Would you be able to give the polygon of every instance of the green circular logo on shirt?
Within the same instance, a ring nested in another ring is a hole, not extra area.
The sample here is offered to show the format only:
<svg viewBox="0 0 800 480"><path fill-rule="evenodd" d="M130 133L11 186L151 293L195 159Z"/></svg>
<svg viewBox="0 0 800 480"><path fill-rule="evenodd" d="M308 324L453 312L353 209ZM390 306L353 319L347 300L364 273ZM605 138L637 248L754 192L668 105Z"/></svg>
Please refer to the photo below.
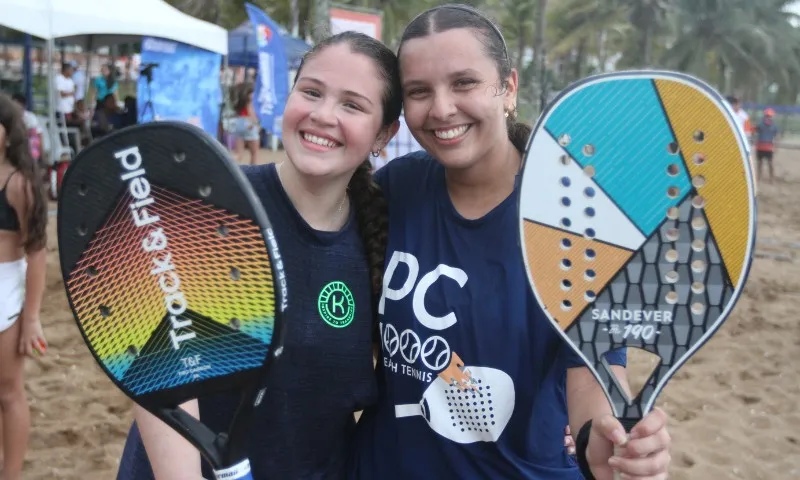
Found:
<svg viewBox="0 0 800 480"><path fill-rule="evenodd" d="M324 286L318 297L318 307L319 313L323 320L329 325L335 328L342 328L347 326L352 322L355 312L355 304L353 294L344 283L339 281L333 281Z"/></svg>

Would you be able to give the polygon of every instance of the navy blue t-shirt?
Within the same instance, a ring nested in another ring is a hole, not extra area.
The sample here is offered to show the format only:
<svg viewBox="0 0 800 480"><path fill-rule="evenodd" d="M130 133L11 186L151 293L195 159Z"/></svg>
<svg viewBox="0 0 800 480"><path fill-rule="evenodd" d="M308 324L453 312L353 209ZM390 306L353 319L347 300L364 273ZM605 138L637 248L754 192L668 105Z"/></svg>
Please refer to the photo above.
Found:
<svg viewBox="0 0 800 480"><path fill-rule="evenodd" d="M249 457L255 480L336 480L344 477L355 425L353 413L375 403L377 392L372 356L374 317L369 269L365 251L353 209L345 226L339 232L322 232L312 229L293 207L279 181L274 164L243 168L272 222L284 263L288 285L289 305L284 315L285 342L283 355L270 372L268 393L252 418ZM201 420L215 432L226 431L239 402L238 394L222 394L199 399ZM145 459L136 461L123 458L120 479L137 480L152 478L141 473L149 469L136 464L147 461L143 445L136 435L136 445L126 445L126 457ZM204 461L203 473L206 478L215 478Z"/></svg>
<svg viewBox="0 0 800 480"><path fill-rule="evenodd" d="M494 479L578 479L582 476L562 443L567 420L565 386L567 367L585 365L553 329L530 291L520 251L516 195L511 195L481 219L467 220L455 210L446 188L444 168L422 151L392 161L375 174L389 202L390 227L382 298L378 307L382 347L378 362L379 403L365 411L358 425L350 478L359 480ZM608 358L611 363L623 362L622 358Z"/></svg>

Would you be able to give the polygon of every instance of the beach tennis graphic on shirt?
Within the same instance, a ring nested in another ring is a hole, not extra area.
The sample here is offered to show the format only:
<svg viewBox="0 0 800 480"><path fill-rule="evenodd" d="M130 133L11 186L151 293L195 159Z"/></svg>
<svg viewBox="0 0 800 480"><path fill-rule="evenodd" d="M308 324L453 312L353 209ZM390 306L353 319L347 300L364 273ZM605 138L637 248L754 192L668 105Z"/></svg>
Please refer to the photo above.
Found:
<svg viewBox="0 0 800 480"><path fill-rule="evenodd" d="M658 392L676 369L709 338L731 309L746 279L753 239L755 210L744 142L713 92L680 75L637 73L621 73L585 81L557 99L540 121L527 149L526 172L522 176L519 205L521 246L536 298L560 332L576 347L608 387L618 417L638 419L649 410ZM631 346L655 353L662 359L636 399L626 399L609 368L600 368L607 352Z"/></svg>
<svg viewBox="0 0 800 480"><path fill-rule="evenodd" d="M515 390L511 377L501 370L487 367L464 366L457 354L453 351L451 365L448 369L437 375L425 391L419 403L395 405L395 418L422 416L436 433L452 441L463 444L478 442L495 442L501 436L513 413L515 402Z"/></svg>
<svg viewBox="0 0 800 480"><path fill-rule="evenodd" d="M420 275L418 259L412 254L394 251L390 259L384 278L384 288L378 311L382 315L387 301L399 301L409 296L417 325L399 331L393 324L383 321L379 323L384 369L389 372L413 378L427 385L420 397L413 399L413 403L395 405L396 418L409 418L404 421L425 421L434 432L456 443L494 442L499 439L513 414L515 403L515 388L512 378L501 370L487 366L466 365L445 337L445 330L457 328L458 320L453 312L440 316L433 315L427 310L424 300L428 289L442 278L462 286L469 280L466 271L440 263L433 271ZM401 263L408 272L400 288L389 288L393 277Z"/></svg>

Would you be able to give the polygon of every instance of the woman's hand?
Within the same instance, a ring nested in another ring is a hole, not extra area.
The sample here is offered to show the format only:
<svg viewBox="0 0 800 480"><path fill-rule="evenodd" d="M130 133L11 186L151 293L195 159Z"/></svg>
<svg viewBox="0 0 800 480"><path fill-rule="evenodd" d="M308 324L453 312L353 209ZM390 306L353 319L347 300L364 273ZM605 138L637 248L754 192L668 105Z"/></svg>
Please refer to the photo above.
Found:
<svg viewBox="0 0 800 480"><path fill-rule="evenodd" d="M20 320L22 322L19 343L19 354L31 356L36 352L40 355L45 355L47 347L47 342L45 338L41 324L38 317L27 314L23 311Z"/></svg>
<svg viewBox="0 0 800 480"><path fill-rule="evenodd" d="M620 478L627 480L662 480L667 478L669 465L671 460L670 453L671 438L667 430L667 415L657 407L631 429L630 435L626 435L624 428L618 420L609 414L593 420L586 453L586 459L596 480L613 480L615 471L620 473ZM615 446L621 447L615 456Z"/></svg>

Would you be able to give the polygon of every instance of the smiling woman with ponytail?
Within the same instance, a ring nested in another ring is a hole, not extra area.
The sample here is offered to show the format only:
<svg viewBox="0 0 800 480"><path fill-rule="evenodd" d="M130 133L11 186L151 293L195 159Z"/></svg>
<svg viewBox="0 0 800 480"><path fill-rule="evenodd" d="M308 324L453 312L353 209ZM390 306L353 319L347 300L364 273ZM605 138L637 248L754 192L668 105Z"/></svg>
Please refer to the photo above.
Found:
<svg viewBox="0 0 800 480"><path fill-rule="evenodd" d="M603 391L583 362L554 330L530 290L520 251L517 208L518 176L531 128L516 121L518 77L511 64L503 35L492 21L473 7L453 3L429 9L412 20L403 33L398 50L405 122L423 150L392 161L374 175L387 199L390 218L384 286L378 309L382 341L378 364L380 402L364 411L358 426L349 479L359 480L518 479L536 480L613 479L614 469L630 478L655 480L666 478L670 443L663 411L652 412L636 427L640 436L613 458L614 446L626 437L621 425L613 416ZM577 464L563 444L566 424L580 436ZM619 380L625 382L625 354L616 351L606 356Z"/></svg>

